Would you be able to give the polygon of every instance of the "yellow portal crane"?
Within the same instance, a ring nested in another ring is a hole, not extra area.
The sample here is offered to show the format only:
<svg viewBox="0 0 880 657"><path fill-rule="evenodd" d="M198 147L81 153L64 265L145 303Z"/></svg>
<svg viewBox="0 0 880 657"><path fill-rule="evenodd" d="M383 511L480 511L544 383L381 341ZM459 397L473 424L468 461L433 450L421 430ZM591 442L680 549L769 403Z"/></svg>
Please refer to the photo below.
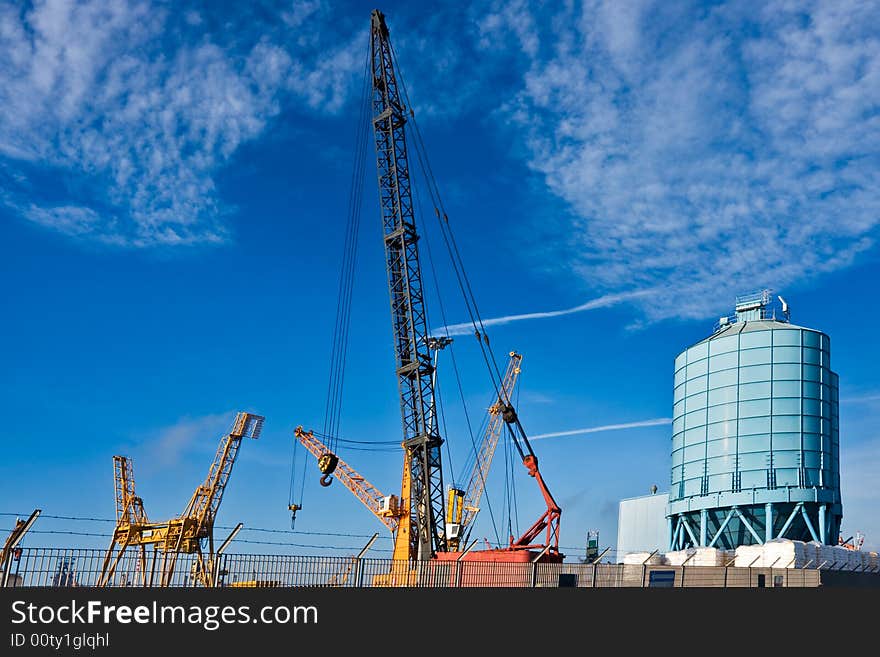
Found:
<svg viewBox="0 0 880 657"><path fill-rule="evenodd" d="M143 586L152 585L147 579L146 556L146 546L149 542L146 538L153 536L154 532L162 528L161 524L150 524L144 509L142 497L136 496L132 462L129 458L119 455L113 455L116 508L116 527L102 567L102 571L97 583L98 587L108 584L129 545L138 547L138 569L141 573ZM119 549L114 559L112 554L117 545Z"/></svg>
<svg viewBox="0 0 880 657"><path fill-rule="evenodd" d="M140 572L142 586L152 586L156 568L157 551L163 552L159 585L164 587L170 584L179 553L196 554L193 576L197 582L207 587L216 586L215 555L213 537L214 522L243 437L258 439L265 417L245 412L238 412L231 431L222 438L204 483L197 487L185 510L181 515L166 522L150 522L145 512L142 499L136 495L132 464L126 456L113 456L116 497L116 527L104 560L97 586L109 586L116 569L128 547L139 547L137 568ZM147 572L146 545L154 545L149 577ZM207 555L202 552L202 540L208 540Z"/></svg>
<svg viewBox="0 0 880 657"><path fill-rule="evenodd" d="M447 543L450 552L460 551L462 543L467 541L472 522L476 517L484 490L490 467L505 419L521 367L522 355L514 351L510 351L510 359L502 383L502 389L497 400L488 408L489 419L466 489L449 487L446 526Z"/></svg>

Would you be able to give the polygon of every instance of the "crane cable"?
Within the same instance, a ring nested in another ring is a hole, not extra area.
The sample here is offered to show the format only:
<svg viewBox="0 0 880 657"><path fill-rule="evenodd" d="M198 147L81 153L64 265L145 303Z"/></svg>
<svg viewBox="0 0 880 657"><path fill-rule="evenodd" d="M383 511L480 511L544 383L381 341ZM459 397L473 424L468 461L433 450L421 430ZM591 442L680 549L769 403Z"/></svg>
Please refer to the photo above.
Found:
<svg viewBox="0 0 880 657"><path fill-rule="evenodd" d="M422 225L422 231L427 257L434 289L440 311L445 337L450 339L449 348L455 380L464 415L471 447L471 452L462 471L462 479L472 470L478 457L478 448L465 397L459 369L455 355L454 344L451 340L448 329L449 325L446 314L442 296L439 287L439 279L435 266L431 248L431 241L427 225ZM497 540L499 535L498 528L491 505L482 469L479 473L483 487L483 493L493 529ZM415 201L419 209L420 216L424 216L418 186L413 186ZM447 457L450 468L454 472L448 441L446 441ZM484 418L484 422L488 425L488 418ZM447 435L444 427L443 435ZM484 427L481 427L481 435Z"/></svg>
<svg viewBox="0 0 880 657"><path fill-rule="evenodd" d="M328 384L323 427L323 434L331 436L330 450L336 449L334 436L339 436L344 383L345 367L347 358L353 294L364 181L365 177L367 123L369 114L369 87L368 83L369 57L365 59L359 116L355 141L355 155L352 169L348 205L348 216L339 279L336 319L333 333L330 374Z"/></svg>
<svg viewBox="0 0 880 657"><path fill-rule="evenodd" d="M348 201L348 213L340 272L336 315L331 343L330 371L327 389L322 434L331 436L329 446L332 451L336 448L336 437L340 432L345 366L347 356L355 271L365 172L367 133L366 127L369 114L369 70L370 58L368 54L365 58L359 107L360 114L356 129L354 155ZM291 465L289 509L301 508L305 484L305 470L307 459L303 459L302 472L300 477L299 504L294 504L295 474L298 446L296 441Z"/></svg>
<svg viewBox="0 0 880 657"><path fill-rule="evenodd" d="M420 129L410 102L403 77L399 76L399 81L406 104L410 109L410 118L414 128L415 150L435 211L460 289L491 380L499 399L512 408L511 401L503 390L503 378L489 342L489 337L480 315L469 279L464 268L462 259L427 155ZM514 413L513 421L505 422L509 434L522 460L528 455L534 456L531 446L518 418ZM401 70L393 46L389 42L389 47L396 69ZM514 430L511 424L516 424L519 435Z"/></svg>
<svg viewBox="0 0 880 657"><path fill-rule="evenodd" d="M435 212L458 285L491 381L498 399L511 409L513 405L503 387L503 377L490 344L489 337L479 311L470 281L465 270L462 257L453 233L427 153L418 123L409 98L403 76L398 77L405 104L409 108L410 120L414 128L414 148ZM518 418L514 412L512 421L505 421L509 436L519 454L521 460L525 461L527 454L534 456L531 446ZM389 42L389 49L396 69L401 70L394 48ZM514 430L512 424L516 424L519 435Z"/></svg>
<svg viewBox="0 0 880 657"><path fill-rule="evenodd" d="M460 375L455 356L454 343L448 332L445 308L442 295L440 294L439 281L430 244L429 232L426 226L422 226L422 230L428 263L431 273L431 280L433 284L433 290L436 297L444 328L444 335L449 341L444 349L448 348L450 355L454 375L472 448L476 451L476 443L468 409L465 398ZM434 393L436 402L435 407L443 413L440 394L439 385L434 384ZM418 186L413 186L415 202L419 209L419 214L423 216L421 201ZM450 470L454 471L449 441L444 441L446 448L446 461L449 465ZM443 430L442 435L448 435L444 415L443 420Z"/></svg>
<svg viewBox="0 0 880 657"><path fill-rule="evenodd" d="M497 398L510 408L514 407L503 386L503 377L490 345L489 337L484 324L456 241L440 193L427 153L420 129L412 108L403 75L398 77L403 96L414 128L414 150L432 202L446 249L469 317ZM534 454L518 417L514 414L514 422L519 430L519 439L510 422L505 421L509 436L523 461L527 458L521 440L530 455ZM395 68L402 71L394 48L390 42L388 45ZM444 313L444 327L448 327Z"/></svg>

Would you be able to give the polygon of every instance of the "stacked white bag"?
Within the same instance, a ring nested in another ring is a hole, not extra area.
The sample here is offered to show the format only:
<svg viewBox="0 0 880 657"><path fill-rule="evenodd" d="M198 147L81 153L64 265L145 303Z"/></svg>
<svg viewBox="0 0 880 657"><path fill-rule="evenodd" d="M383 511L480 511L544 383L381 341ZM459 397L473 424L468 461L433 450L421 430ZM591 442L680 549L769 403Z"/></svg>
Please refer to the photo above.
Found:
<svg viewBox="0 0 880 657"><path fill-rule="evenodd" d="M849 570L855 570L860 569L862 562L860 551L847 549L840 547L838 549L841 554L838 556L839 563L838 567Z"/></svg>
<svg viewBox="0 0 880 657"><path fill-rule="evenodd" d="M725 566L733 557L733 552L713 547L698 547L675 551L671 551L664 554L664 563L673 566Z"/></svg>
<svg viewBox="0 0 880 657"><path fill-rule="evenodd" d="M661 565L665 563L663 556L658 553L653 555L649 552L636 552L625 554L622 560L622 564L633 565L640 565L644 564L649 565Z"/></svg>
<svg viewBox="0 0 880 657"><path fill-rule="evenodd" d="M671 566L681 566L686 560L688 565L694 561L692 556L696 551L692 548L688 549L668 552L664 554L664 559L665 563ZM691 560L687 561L690 556Z"/></svg>
<svg viewBox="0 0 880 657"><path fill-rule="evenodd" d="M812 557L808 556L808 552L806 545L803 541L786 539L773 539L764 544L763 562L762 566L766 567L789 568L803 568Z"/></svg>
<svg viewBox="0 0 880 657"><path fill-rule="evenodd" d="M713 547L697 547L693 558L689 561L687 565L704 566L722 566L726 564L728 560L726 551Z"/></svg>
<svg viewBox="0 0 880 657"><path fill-rule="evenodd" d="M821 552L822 544L816 541L810 541L805 544L805 550L807 558L808 567L813 568L817 568L822 563Z"/></svg>
<svg viewBox="0 0 880 657"><path fill-rule="evenodd" d="M762 562L764 555L764 545L741 545L736 548L734 564L735 567L747 567L751 566L758 567L763 566Z"/></svg>
<svg viewBox="0 0 880 657"><path fill-rule="evenodd" d="M774 539L763 544L755 545L744 545L736 548L734 566L739 567L801 568L813 561L811 566L815 566L815 560L816 548L802 541L787 539Z"/></svg>
<svg viewBox="0 0 880 657"><path fill-rule="evenodd" d="M829 568L839 560L838 552L842 549L835 546L831 546L822 544L818 544L818 554L816 566L818 567ZM838 568L839 564L833 567Z"/></svg>

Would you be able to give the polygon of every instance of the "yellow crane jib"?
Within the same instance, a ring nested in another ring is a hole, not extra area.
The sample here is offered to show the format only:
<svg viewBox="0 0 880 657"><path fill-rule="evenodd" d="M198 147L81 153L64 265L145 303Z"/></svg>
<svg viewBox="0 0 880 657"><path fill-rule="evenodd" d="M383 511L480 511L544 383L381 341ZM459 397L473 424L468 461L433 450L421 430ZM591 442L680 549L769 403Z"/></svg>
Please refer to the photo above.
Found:
<svg viewBox="0 0 880 657"><path fill-rule="evenodd" d="M132 463L126 456L113 456L116 499L116 525L96 586L107 586L113 581L113 577L128 547L137 548L136 570L143 586L152 586L157 569L157 552L162 552L159 586L170 585L177 557L180 553L197 555L193 568L194 580L208 587L216 586L213 534L214 522L236 459L242 438L258 439L265 417L247 412L238 412L231 429L221 440L205 481L197 487L183 513L165 522L152 522L148 520L142 499L136 494ZM153 545L152 563L148 568L146 550L147 545ZM202 543L206 539L208 543L207 555L203 553Z"/></svg>
<svg viewBox="0 0 880 657"><path fill-rule="evenodd" d="M392 534L394 542L393 560L407 560L409 556L409 548L411 528L410 515L411 482L407 465L408 461L405 459L400 495L386 495L342 459L338 458L311 430L307 431L301 426L297 426L294 432L295 437L319 462L319 468L323 456L332 455L333 471L342 484L359 499Z"/></svg>

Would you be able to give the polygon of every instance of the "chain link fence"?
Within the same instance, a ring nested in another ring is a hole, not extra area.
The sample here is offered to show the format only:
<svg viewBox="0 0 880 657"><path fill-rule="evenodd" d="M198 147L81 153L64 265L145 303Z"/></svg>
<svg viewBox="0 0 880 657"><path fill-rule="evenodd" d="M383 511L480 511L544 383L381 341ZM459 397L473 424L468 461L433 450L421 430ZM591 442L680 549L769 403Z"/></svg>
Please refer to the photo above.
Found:
<svg viewBox="0 0 880 657"><path fill-rule="evenodd" d="M234 587L490 587L548 588L693 587L757 588L762 587L817 587L822 584L824 572L819 569L741 567L563 563L510 563L463 561L422 562L414 563L370 558L237 554L223 554L216 559L217 586ZM102 572L105 552L99 549L24 548L11 555L7 574L0 572L0 585L23 587L96 587ZM109 584L116 587L148 585L160 581L155 571L162 568L162 552L148 552L145 558L130 549L120 561ZM180 554L177 559L170 585L174 587L198 586L195 555ZM880 586L880 574L864 573L863 577Z"/></svg>

